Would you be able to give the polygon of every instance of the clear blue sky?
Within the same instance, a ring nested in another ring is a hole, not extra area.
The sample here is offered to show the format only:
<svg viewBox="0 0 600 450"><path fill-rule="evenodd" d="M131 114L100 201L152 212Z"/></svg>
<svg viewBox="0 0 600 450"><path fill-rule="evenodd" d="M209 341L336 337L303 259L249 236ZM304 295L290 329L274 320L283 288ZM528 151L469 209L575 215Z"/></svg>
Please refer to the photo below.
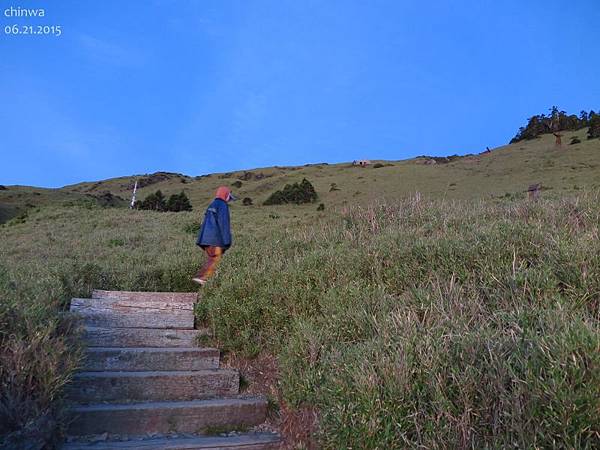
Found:
<svg viewBox="0 0 600 450"><path fill-rule="evenodd" d="M439 155L470 153L507 143L529 116L544 112L554 104L569 112L600 108L600 3L596 0L474 0L384 1L240 0L236 1L148 0L56 1L0 0L0 153L0 184L21 184L56 187L80 181L165 170L193 175L263 166L346 161L357 159L403 159L422 154ZM5 25L61 25L62 36L12 36L4 34ZM45 8L45 18L6 18L5 7Z"/></svg>

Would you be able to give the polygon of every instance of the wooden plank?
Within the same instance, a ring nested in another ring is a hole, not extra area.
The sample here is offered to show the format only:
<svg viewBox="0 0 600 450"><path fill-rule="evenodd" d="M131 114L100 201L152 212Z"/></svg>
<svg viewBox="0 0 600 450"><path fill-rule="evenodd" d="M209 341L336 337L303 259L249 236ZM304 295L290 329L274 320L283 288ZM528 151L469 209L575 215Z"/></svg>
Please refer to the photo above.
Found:
<svg viewBox="0 0 600 450"><path fill-rule="evenodd" d="M197 302L198 298L198 292L185 293L165 292L142 292L120 291L94 290L92 293L92 298L99 299L113 299L149 302L155 301L177 303L187 303L192 304Z"/></svg>
<svg viewBox="0 0 600 450"><path fill-rule="evenodd" d="M205 436L178 438L156 438L115 442L101 442L89 443L85 442L79 443L75 442L66 444L62 447L62 450L171 450L273 450L280 449L281 441L280 437L276 434L270 433L248 433L244 434L231 436Z"/></svg>
<svg viewBox="0 0 600 450"><path fill-rule="evenodd" d="M191 330L189 329L163 329L129 328L110 328L85 326L82 330L82 340L90 347L192 347L197 346L197 341L200 336L205 336L210 334L208 329Z"/></svg>
<svg viewBox="0 0 600 450"><path fill-rule="evenodd" d="M73 298L70 302L83 303L92 305L98 308L130 308L166 310L171 310L194 311L194 304L187 302L181 302L169 300L149 299L109 298L105 298L101 299L97 298Z"/></svg>
<svg viewBox="0 0 600 450"><path fill-rule="evenodd" d="M178 303L158 302L134 304L130 301L114 299L87 299L73 298L71 302L70 311L80 316L84 324L89 326L106 327L166 328L193 329L194 325L194 313L191 305Z"/></svg>
<svg viewBox="0 0 600 450"><path fill-rule="evenodd" d="M179 401L203 399L219 396L236 395L239 391L239 374L236 370L218 369L214 370L158 372L81 372L74 375L73 381L68 388L68 396L71 400L79 403L145 401Z"/></svg>
<svg viewBox="0 0 600 450"><path fill-rule="evenodd" d="M227 399L201 400L178 402L154 402L123 404L97 404L75 407L71 413L74 420L69 427L68 434L73 436L109 433L113 434L140 435L148 433L166 433L170 432L185 433L196 433L208 427L217 427L228 426L232 427L253 426L261 423L266 419L267 402L263 397L247 399Z"/></svg>
<svg viewBox="0 0 600 450"><path fill-rule="evenodd" d="M191 348L89 348L86 352L83 370L88 371L185 371L219 368L220 351L213 348Z"/></svg>

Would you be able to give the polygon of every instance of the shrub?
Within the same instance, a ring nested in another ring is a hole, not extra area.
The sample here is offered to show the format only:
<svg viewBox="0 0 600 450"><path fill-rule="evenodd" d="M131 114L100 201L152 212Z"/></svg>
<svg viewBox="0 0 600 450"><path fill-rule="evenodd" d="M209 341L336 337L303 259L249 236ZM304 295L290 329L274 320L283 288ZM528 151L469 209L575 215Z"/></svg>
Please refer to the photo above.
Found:
<svg viewBox="0 0 600 450"><path fill-rule="evenodd" d="M317 206L317 211L321 211L325 210L325 206L324 203L320 203L318 207Z"/></svg>
<svg viewBox="0 0 600 450"><path fill-rule="evenodd" d="M318 197L316 192L312 184L307 179L303 179L301 183L286 184L284 188L271 194L267 200L262 204L267 205L276 205L292 203L297 204L307 203L316 201Z"/></svg>
<svg viewBox="0 0 600 450"><path fill-rule="evenodd" d="M185 192L181 191L180 194L175 194L171 195L166 205L166 211L176 212L187 211L192 211L192 206Z"/></svg>
<svg viewBox="0 0 600 450"><path fill-rule="evenodd" d="M156 191L156 192L147 196L143 201L139 201L135 203L135 208L143 210L166 211L166 201L164 196L160 189Z"/></svg>
<svg viewBox="0 0 600 450"><path fill-rule="evenodd" d="M590 116L589 122L588 139L600 138L600 114L594 114Z"/></svg>
<svg viewBox="0 0 600 450"><path fill-rule="evenodd" d="M243 206L249 206L253 204L252 198L249 197L245 197L242 202Z"/></svg>
<svg viewBox="0 0 600 450"><path fill-rule="evenodd" d="M236 181L232 183L232 186L235 188L239 188L237 189L241 188L242 184L242 181L238 180L236 180Z"/></svg>
<svg viewBox="0 0 600 450"><path fill-rule="evenodd" d="M168 211L173 212L192 211L192 206L187 196L183 190L178 194L172 194L166 202L164 196L160 190L159 190L154 193L147 196L143 201L139 201L135 203L135 209L150 210L163 212Z"/></svg>

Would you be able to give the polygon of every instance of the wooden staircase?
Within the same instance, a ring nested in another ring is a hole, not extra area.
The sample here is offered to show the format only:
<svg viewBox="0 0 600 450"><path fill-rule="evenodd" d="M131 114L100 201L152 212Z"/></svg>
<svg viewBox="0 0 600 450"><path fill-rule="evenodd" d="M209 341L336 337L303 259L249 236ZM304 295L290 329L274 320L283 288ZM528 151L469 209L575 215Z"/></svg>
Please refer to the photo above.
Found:
<svg viewBox="0 0 600 450"><path fill-rule="evenodd" d="M272 433L225 433L215 436L206 435L206 431L247 429L265 421L268 402L263 398L241 396L239 392L239 373L235 370L219 368L220 353L217 349L196 347L197 339L208 331L194 329L194 305L197 293L148 293L95 290L91 299L71 299L71 312L79 317L83 326L83 338L87 346L83 370L75 375L73 382L68 388L69 399L74 403L67 443L62 446L64 450L105 449L167 449L171 450L216 449L277 449L280 444L279 436Z"/></svg>

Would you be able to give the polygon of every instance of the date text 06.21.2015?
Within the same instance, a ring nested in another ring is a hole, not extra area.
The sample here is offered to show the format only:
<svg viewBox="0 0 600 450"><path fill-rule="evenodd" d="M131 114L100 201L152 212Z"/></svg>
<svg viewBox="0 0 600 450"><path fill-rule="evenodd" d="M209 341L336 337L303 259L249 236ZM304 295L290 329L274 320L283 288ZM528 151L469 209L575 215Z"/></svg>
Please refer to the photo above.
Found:
<svg viewBox="0 0 600 450"><path fill-rule="evenodd" d="M4 28L4 33L7 35L14 35L51 36L60 36L62 33L62 29L61 25L19 25L16 24L12 25L6 25Z"/></svg>

